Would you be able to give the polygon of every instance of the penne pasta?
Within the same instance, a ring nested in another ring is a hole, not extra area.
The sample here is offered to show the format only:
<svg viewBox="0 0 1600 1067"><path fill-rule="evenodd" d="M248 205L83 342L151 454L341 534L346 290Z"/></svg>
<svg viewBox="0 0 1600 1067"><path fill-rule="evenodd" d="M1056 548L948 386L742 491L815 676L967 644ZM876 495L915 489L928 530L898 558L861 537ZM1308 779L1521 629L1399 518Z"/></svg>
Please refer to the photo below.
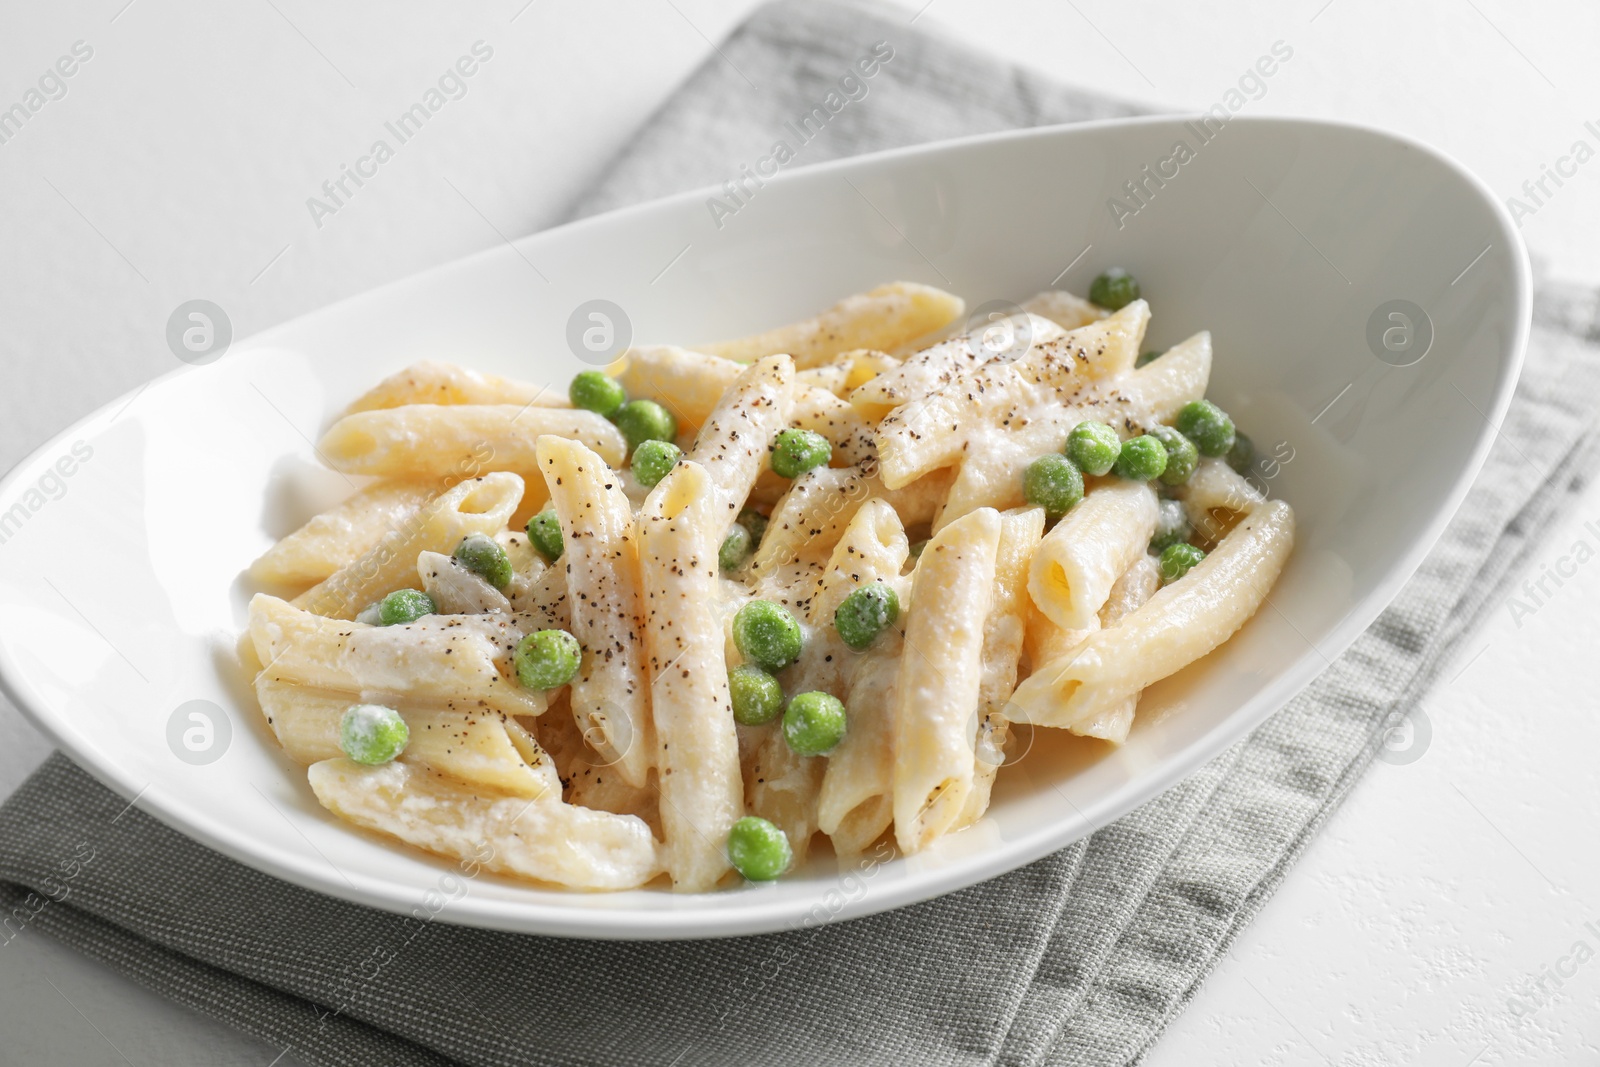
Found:
<svg viewBox="0 0 1600 1067"><path fill-rule="evenodd" d="M615 367L617 380L631 397L655 400L668 408L679 421L681 430L697 430L722 400L723 395L745 369L743 363L674 346L648 346L628 349Z"/></svg>
<svg viewBox="0 0 1600 1067"><path fill-rule="evenodd" d="M832 462L834 466L855 466L876 461L875 426L856 407L824 388L810 386L799 388L790 419L794 427L815 432L829 441L832 446Z"/></svg>
<svg viewBox="0 0 1600 1067"><path fill-rule="evenodd" d="M537 439L538 458L559 519L566 549L561 559L565 573L573 633L584 652L569 696L574 716L590 745L632 786L644 786L655 746L648 711L648 685L640 623L642 619L637 532L631 507L606 461L581 443L549 435Z"/></svg>
<svg viewBox="0 0 1600 1067"><path fill-rule="evenodd" d="M1030 603L1027 588L1028 568L1044 532L1045 516L1043 508L1031 507L1002 513L991 607L984 624L981 653L981 676L975 717L974 782L953 828L969 826L986 813L996 773L1004 762L1010 726L1004 710L1017 682Z"/></svg>
<svg viewBox="0 0 1600 1067"><path fill-rule="evenodd" d="M754 362L733 382L696 437L687 459L704 467L722 514L717 541L728 530L761 471L768 466L771 440L788 424L792 401L793 363L787 356L777 355Z"/></svg>
<svg viewBox="0 0 1600 1067"><path fill-rule="evenodd" d="M644 642L651 676L650 701L655 730L657 782L661 794L660 815L665 837L665 864L676 888L690 892L711 889L730 867L724 842L731 827L743 813L743 783L731 705L718 600L718 549L726 522L716 488L705 468L692 461L679 463L654 489L640 515L640 563L644 600Z"/></svg>
<svg viewBox="0 0 1600 1067"><path fill-rule="evenodd" d="M562 790L554 762L505 714L475 709L454 710L439 706L422 706L399 700L397 708L411 735L404 754L406 762L423 764L465 782L509 795L530 798L559 798ZM257 698L277 739L291 759L306 765L342 756L339 738L342 716L358 700L354 693L312 688L262 675L256 681Z"/></svg>
<svg viewBox="0 0 1600 1067"><path fill-rule="evenodd" d="M1101 627L1111 628L1140 607L1160 588L1159 570L1153 558L1147 555L1142 557L1118 580L1100 614ZM1137 693L1090 718L1072 723L1068 728L1071 732L1120 744L1126 740L1133 721L1139 698Z"/></svg>
<svg viewBox="0 0 1600 1067"><path fill-rule="evenodd" d="M615 890L641 886L658 876L663 868L659 846L642 820L562 803L482 794L428 770L399 762L369 768L341 758L314 763L307 772L316 799L332 812L357 825L392 836L421 849L495 871L574 889Z"/></svg>
<svg viewBox="0 0 1600 1067"><path fill-rule="evenodd" d="M1009 362L991 361L960 374L925 397L904 403L885 416L877 429L882 479L888 488L899 488L926 472L957 462L978 442L1034 414L1070 400L1081 386L1092 380L1117 376L1133 368L1150 315L1144 301L1135 301L1112 316L1051 340L1034 345L1018 358Z"/></svg>
<svg viewBox="0 0 1600 1067"><path fill-rule="evenodd" d="M896 842L903 853L916 853L951 828L963 811L974 777L974 718L982 680L982 652L985 623L991 607L1001 523L998 513L986 508L957 520L934 537L924 550L913 573L912 606L905 632L905 648L896 684L893 811Z"/></svg>
<svg viewBox="0 0 1600 1067"><path fill-rule="evenodd" d="M1016 418L1004 433L985 436L979 447L969 449L951 486L948 499L935 524L936 528L978 507L1012 508L1023 504L1022 481L1027 465L1041 454L1060 450L1073 428L1087 418L1107 423L1124 438L1140 435L1150 427L1172 421L1184 404L1204 396L1211 360L1210 335L1201 332L1144 367L1116 377L1087 381L1068 400Z"/></svg>
<svg viewBox="0 0 1600 1067"><path fill-rule="evenodd" d="M494 405L509 404L555 408L571 407L564 391L545 385L519 382L440 361L423 360L398 371L358 398L346 410L346 414L420 404L439 405Z"/></svg>
<svg viewBox="0 0 1600 1067"><path fill-rule="evenodd" d="M822 365L845 351L863 348L889 350L943 328L962 314L965 302L949 293L918 283L894 282L844 300L811 319L736 340L700 346L702 351L745 363L777 353L788 353L800 369Z"/></svg>
<svg viewBox="0 0 1600 1067"><path fill-rule="evenodd" d="M781 828L788 840L797 862L803 861L818 826L819 795L829 758L797 754L788 744L779 721L762 729L746 774L746 799L751 812ZM845 692L848 673L855 658L830 626L811 630L800 660L777 675L786 695L817 691L841 697ZM790 598L780 594L775 599L787 603L798 615L807 615L808 593Z"/></svg>
<svg viewBox="0 0 1600 1067"><path fill-rule="evenodd" d="M1090 289L1116 311L1052 289L977 323L958 296L902 281L846 298L813 318L696 350L668 345L632 347L602 373L584 372L568 390L543 388L433 360L412 364L358 397L324 433L318 452L337 471L380 478L283 538L250 567L253 580L308 588L292 601L256 595L239 651L270 729L323 806L339 818L414 847L543 884L587 891L665 886L682 893L711 892L737 875L758 882L804 864L820 830L841 859L893 844L907 856L984 819L1017 731L1049 726L1118 745L1128 738L1143 689L1227 641L1267 596L1293 545L1294 514L1240 476L1233 420L1208 400L1212 339L1203 331L1138 366L1150 315L1133 278L1113 271ZM1181 466L1161 471L1149 432Z"/></svg>
<svg viewBox="0 0 1600 1067"><path fill-rule="evenodd" d="M1160 572L1154 556L1146 554L1141 556L1118 578L1099 613L1100 628L1109 628L1115 626L1149 600L1161 586Z"/></svg>
<svg viewBox="0 0 1600 1067"><path fill-rule="evenodd" d="M895 587L898 595L908 595L900 576L909 555L909 543L899 516L891 505L882 499L873 499L865 502L856 512L832 552L826 567L816 581L816 592L808 599L807 620L814 626L826 626L830 624L839 605L855 589L881 581Z"/></svg>
<svg viewBox="0 0 1600 1067"><path fill-rule="evenodd" d="M665 836L660 816L659 794L652 780L641 786L629 784L614 765L608 765L586 745L574 766L567 798L570 803L600 811L637 817L646 823L658 840Z"/></svg>
<svg viewBox="0 0 1600 1067"><path fill-rule="evenodd" d="M581 444L601 455L609 463L620 466L628 455L627 444L621 432L605 418L591 411L513 405L419 405L359 412L340 419L324 434L317 451L331 467L344 473L402 477L448 477L469 464L488 464L495 469L530 473L538 468L533 444L542 435L558 435Z"/></svg>
<svg viewBox="0 0 1600 1067"><path fill-rule="evenodd" d="M633 815L643 820L658 840L662 834L654 785L648 782L643 786L630 785L589 746L572 716L567 689L552 698L549 712L532 721L537 732L537 741L549 754L558 770L567 803L621 815Z"/></svg>
<svg viewBox="0 0 1600 1067"><path fill-rule="evenodd" d="M871 464L848 468L815 468L797 479L771 513L768 526L751 566L752 577L762 578L791 563L808 560L819 562L825 559L861 506L867 499L883 499L893 507L906 527L931 521L943 500L951 477L948 471L937 471L894 492L885 489Z"/></svg>
<svg viewBox="0 0 1600 1067"><path fill-rule="evenodd" d="M295 599L294 605L320 615L347 620L394 589L419 586L415 560L424 551L451 553L468 534L479 533L492 536L504 526L522 494L524 481L513 473L495 472L458 484L427 503L420 511L383 535L371 548Z"/></svg>
<svg viewBox="0 0 1600 1067"><path fill-rule="evenodd" d="M363 488L332 509L318 515L282 539L254 562L249 573L257 582L302 585L323 581L376 545L389 532L414 520L428 501L438 495L439 485L407 480L385 480Z"/></svg>
<svg viewBox="0 0 1600 1067"><path fill-rule="evenodd" d="M1203 398L1208 385L1212 362L1212 344L1209 332L1202 331L1173 347L1156 359L1116 380L1115 394L1132 426L1118 427L1130 435L1155 424L1172 422L1185 404Z"/></svg>
<svg viewBox="0 0 1600 1067"><path fill-rule="evenodd" d="M1029 568L1028 589L1035 606L1063 630L1085 629L1093 624L1117 579L1147 550L1157 522L1157 496L1147 483L1117 481L1091 491L1043 538Z"/></svg>
<svg viewBox="0 0 1600 1067"><path fill-rule="evenodd" d="M312 688L331 689L361 696L363 702L412 699L462 708L482 707L512 715L540 715L547 707L544 693L521 688L511 677L510 656L523 634L509 616L426 616L406 626L373 626L316 615L262 593L249 602L249 628L255 651L267 678Z"/></svg>
<svg viewBox="0 0 1600 1067"><path fill-rule="evenodd" d="M832 683L847 706L848 727L844 738L828 756L818 793L817 826L834 839L835 850L858 853L887 830L892 819L893 718L888 700L894 684L902 642L897 632L886 633L864 656L845 648L830 625L841 602L855 589L881 581L893 587L902 604L909 599L909 582L900 575L910 552L897 512L883 500L873 499L860 506L818 577L806 608L808 621L828 636L824 658L834 655L849 671Z"/></svg>
<svg viewBox="0 0 1600 1067"><path fill-rule="evenodd" d="M1181 579L1163 588L1115 627L1091 634L1075 652L1059 661L1042 665L1016 690L1011 705L1012 719L1050 726L1086 721L1116 708L1143 689L1210 652L1228 638L1254 614L1278 576L1293 544L1293 511L1281 501L1267 501L1230 532L1210 555Z"/></svg>
<svg viewBox="0 0 1600 1067"><path fill-rule="evenodd" d="M1037 316L1028 316L1026 343L995 347L986 346L979 335L965 334L941 341L907 357L898 367L888 370L862 385L849 395L850 402L875 424L895 408L922 400L961 376L1001 357L1007 361L1019 357L1034 344L1063 337L1066 332L1047 319Z"/></svg>

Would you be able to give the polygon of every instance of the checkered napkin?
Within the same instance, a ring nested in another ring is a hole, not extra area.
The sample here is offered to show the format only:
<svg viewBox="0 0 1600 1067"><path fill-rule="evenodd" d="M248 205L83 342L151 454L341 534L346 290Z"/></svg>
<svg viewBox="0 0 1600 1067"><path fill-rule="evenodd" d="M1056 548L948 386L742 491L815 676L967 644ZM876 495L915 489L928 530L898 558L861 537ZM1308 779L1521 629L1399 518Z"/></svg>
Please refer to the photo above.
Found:
<svg viewBox="0 0 1600 1067"><path fill-rule="evenodd" d="M1376 754L1386 728L1425 694L1440 664L1499 597L1503 582L1595 468L1591 430L1600 402L1600 348L1595 294L1542 287L1525 373L1487 465L1459 514L1404 592L1349 652L1272 720L1186 781L1090 838L1015 872L943 898L878 916L760 937L681 943L603 943L503 934L421 922L322 897L245 868L157 824L57 754L0 809L0 905L25 919L21 937L43 930L177 1000L279 1044L309 1064L587 1064L695 1067L708 1064L1120 1064L1139 1060ZM656 114L578 209L579 215L725 179L729 162L762 158L785 123L810 112L879 40L894 53L845 98L793 165L947 136L1132 114L1127 105L1069 90L907 24L908 16L815 2L762 8Z"/></svg>

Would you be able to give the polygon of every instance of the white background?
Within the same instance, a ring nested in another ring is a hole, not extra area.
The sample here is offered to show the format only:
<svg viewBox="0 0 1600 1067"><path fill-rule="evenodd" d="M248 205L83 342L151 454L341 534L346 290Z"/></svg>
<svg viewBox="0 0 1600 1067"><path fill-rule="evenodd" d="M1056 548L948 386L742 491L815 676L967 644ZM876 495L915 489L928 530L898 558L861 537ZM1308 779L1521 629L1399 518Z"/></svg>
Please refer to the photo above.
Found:
<svg viewBox="0 0 1600 1067"><path fill-rule="evenodd" d="M177 303L202 296L226 308L238 336L554 221L661 101L755 4L752 0L516 0L455 5L294 0L119 0L24 5L11 0L0 23L0 108L10 104L79 39L95 54L0 154L0 467L9 466L59 428L172 367L163 325ZM1571 955L1578 940L1600 953L1600 857L1594 845L1600 737L1592 679L1600 566L1586 567L1520 628L1501 606L1426 704L1433 740L1416 763L1376 766L1146 1061L1154 1067L1254 1064L1560 1064L1600 1062L1600 963ZM1335 117L1401 130L1452 152L1507 197L1584 139L1600 149L1600 7L1586 0L1242 0L1132 4L1125 0L937 0L902 12L1064 81L1164 107L1206 108L1276 39L1296 50L1252 112ZM0 950L0 1064L267 1065L282 1053L160 999L31 931ZM479 38L496 48L469 90L318 231L303 202L378 136L382 124ZM1537 204L1523 231L1542 266L1555 277L1600 283L1600 159ZM13 709L0 703L0 794L9 793L50 749ZM1600 491L1593 492L1538 556L1549 564L1580 536L1600 546ZM1570 974L1532 994L1547 967Z"/></svg>

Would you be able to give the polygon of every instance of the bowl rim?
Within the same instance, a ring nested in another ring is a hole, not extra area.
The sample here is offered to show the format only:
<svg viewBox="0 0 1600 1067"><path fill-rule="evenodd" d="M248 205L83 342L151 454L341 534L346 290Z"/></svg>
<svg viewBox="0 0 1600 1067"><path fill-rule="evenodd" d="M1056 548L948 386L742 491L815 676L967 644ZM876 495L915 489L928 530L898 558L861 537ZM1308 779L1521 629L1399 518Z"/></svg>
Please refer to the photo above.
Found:
<svg viewBox="0 0 1600 1067"><path fill-rule="evenodd" d="M1274 714L1325 669L1281 672L1219 725L1148 772L1080 808L1076 822L1043 825L967 859L883 884L832 911L826 922L860 918L938 897L1004 875L1085 837L1177 784ZM1479 194L1510 253L1514 322L1503 348L1490 404L1473 450L1424 531L1313 648L1329 663L1344 653L1409 581L1459 509L1486 460L1515 390L1531 333L1532 279L1527 248L1508 211L1486 182L1448 154L1416 138L1372 125L1340 120L1240 114L1229 121L1256 127L1312 127L1354 132L1424 154ZM182 835L258 871L324 895L399 914L413 911L418 887L353 871L334 877L300 853L249 843L206 812L166 798L152 783L141 784L90 745L80 744L67 719L27 694L8 645L0 641L0 692L76 763L127 801ZM683 895L678 899L737 902L737 906L690 911L574 906L564 903L484 901L469 894L436 914L438 921L484 929L595 940L681 940L744 936L798 928L815 904L807 899L760 900L761 887ZM479 250L348 296L238 340L233 349L267 348L281 335L341 311L348 304L498 255L553 234L571 234L650 212L702 201L719 187L705 186L571 221ZM767 184L813 181L821 175L982 146L1058 137L1090 137L1109 129L1180 124L1195 117L1190 113L1170 113L1008 130L899 147L780 171ZM34 466L72 439L113 419L143 391L200 368L182 365L128 391L53 435L11 467L0 481L0 499L8 498ZM571 892L575 905L596 895ZM438 861L412 849L414 857Z"/></svg>

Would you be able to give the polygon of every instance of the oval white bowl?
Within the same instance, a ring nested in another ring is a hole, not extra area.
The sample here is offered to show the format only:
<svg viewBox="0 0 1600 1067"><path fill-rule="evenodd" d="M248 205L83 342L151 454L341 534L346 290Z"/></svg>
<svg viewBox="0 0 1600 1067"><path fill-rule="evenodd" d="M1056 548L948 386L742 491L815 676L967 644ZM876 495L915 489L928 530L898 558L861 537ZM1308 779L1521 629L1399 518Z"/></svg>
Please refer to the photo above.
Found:
<svg viewBox="0 0 1600 1067"><path fill-rule="evenodd" d="M1218 133L1181 119L1157 118L1015 132L890 152L784 173L716 224L705 190L578 222L423 273L239 342L215 364L181 368L81 421L18 465L0 485L0 678L8 694L84 768L170 826L253 867L317 891L397 912L434 907L445 888L445 922L586 938L699 938L771 931L901 907L996 876L1070 843L1173 784L1280 707L1348 646L1408 579L1466 493L1510 399L1526 340L1531 299L1526 253L1506 213L1483 183L1432 149L1376 130L1319 122L1235 118ZM271 738L233 658L251 588L239 573L274 540L352 488L318 464L311 443L344 403L387 372L429 356L559 386L583 366L566 346L568 316L583 301L605 297L627 310L636 342L703 342L801 318L845 295L898 277L943 286L977 305L1058 286L1082 294L1098 270L1123 265L1140 279L1154 314L1149 347L1163 348L1202 328L1214 332L1213 394L1279 465L1269 487L1298 511L1297 550L1265 609L1219 653L1146 692L1131 739L1119 749L1041 731L1023 758L1002 772L988 817L922 855L842 869L828 849L779 883L690 896L657 889L586 896L486 876L456 881L452 865L358 831L327 814ZM1409 367L1378 360L1367 341L1369 319L1389 300L1410 300L1432 319L1432 347ZM232 739L217 761L195 766L176 758L166 739L174 709L194 699L224 708ZM1169 162L1180 139L1193 150L1188 163Z"/></svg>

